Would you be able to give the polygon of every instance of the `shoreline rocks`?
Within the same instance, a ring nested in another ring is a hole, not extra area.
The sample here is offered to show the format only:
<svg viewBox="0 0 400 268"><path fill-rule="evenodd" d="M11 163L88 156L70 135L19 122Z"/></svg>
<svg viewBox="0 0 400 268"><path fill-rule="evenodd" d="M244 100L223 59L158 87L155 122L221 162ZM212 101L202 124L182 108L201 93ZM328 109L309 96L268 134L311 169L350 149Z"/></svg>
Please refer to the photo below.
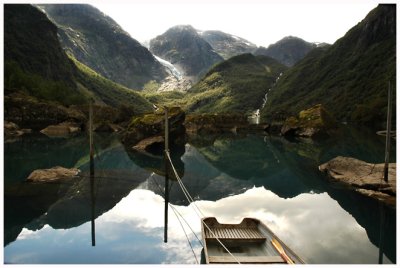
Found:
<svg viewBox="0 0 400 268"><path fill-rule="evenodd" d="M383 181L383 176L384 164L373 164L349 157L339 156L319 166L319 170L327 175L330 180L334 182L348 187L362 194L380 201L390 206L396 206L396 163L390 163L388 171L388 181L387 183Z"/></svg>
<svg viewBox="0 0 400 268"><path fill-rule="evenodd" d="M186 132L188 133L209 134L213 134L231 132L235 133L238 130L247 128L249 124L246 116L237 114L191 114L186 117L185 124Z"/></svg>
<svg viewBox="0 0 400 268"><path fill-rule="evenodd" d="M8 139L21 136L28 133L31 133L32 130L30 129L22 129L16 124L12 122L4 121L4 133L5 139Z"/></svg>
<svg viewBox="0 0 400 268"><path fill-rule="evenodd" d="M30 182L51 182L58 181L64 179L70 179L76 177L80 172L80 170L75 168L70 168L70 169L59 166L58 166L47 169L39 169L35 170L30 174L26 180Z"/></svg>

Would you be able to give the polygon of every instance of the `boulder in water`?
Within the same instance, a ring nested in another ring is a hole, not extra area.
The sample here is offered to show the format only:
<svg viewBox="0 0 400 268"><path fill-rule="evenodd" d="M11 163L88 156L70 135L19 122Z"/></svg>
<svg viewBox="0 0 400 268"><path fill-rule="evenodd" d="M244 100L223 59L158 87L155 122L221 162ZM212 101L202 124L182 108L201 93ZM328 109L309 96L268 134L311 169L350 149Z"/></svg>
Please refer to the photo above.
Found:
<svg viewBox="0 0 400 268"><path fill-rule="evenodd" d="M81 131L81 129L80 125L74 122L70 122L66 121L57 125L51 125L40 131L42 133L46 135L51 137L68 136L71 134L76 133Z"/></svg>
<svg viewBox="0 0 400 268"><path fill-rule="evenodd" d="M48 169L41 169L35 170L28 176L27 181L34 182L51 182L58 181L64 179L70 179L75 177L79 174L80 170L75 168L70 168L70 169L58 166Z"/></svg>
<svg viewBox="0 0 400 268"><path fill-rule="evenodd" d="M393 204L393 199L396 195L396 163L390 163L388 167L388 183L384 182L383 179L384 164L374 164L365 162L354 158L339 156L319 166L319 170L325 173L331 181L344 185L351 188L364 195L371 197L388 204Z"/></svg>

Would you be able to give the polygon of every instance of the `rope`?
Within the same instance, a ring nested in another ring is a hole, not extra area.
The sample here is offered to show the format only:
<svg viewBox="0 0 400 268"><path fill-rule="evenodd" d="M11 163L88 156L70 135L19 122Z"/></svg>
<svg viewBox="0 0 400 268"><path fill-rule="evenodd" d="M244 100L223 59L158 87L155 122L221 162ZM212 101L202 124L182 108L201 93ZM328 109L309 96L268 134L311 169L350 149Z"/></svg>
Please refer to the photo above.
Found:
<svg viewBox="0 0 400 268"><path fill-rule="evenodd" d="M190 229L200 244L200 245L204 247L204 245L203 244L194 231L185 219L179 212L175 207L170 204L169 203L170 207L174 210L174 212L178 213L181 218L183 219L186 224Z"/></svg>
<svg viewBox="0 0 400 268"><path fill-rule="evenodd" d="M180 213L172 204L168 203L168 204L174 211L174 212L178 213L178 215L182 218L185 223L190 229L193 234L196 238L200 244L200 245L204 247L203 243L202 242L198 237L192 228L182 215ZM161 187L157 182L152 175L149 177L153 178L153 180L157 187L159 188L160 192L162 192L162 188Z"/></svg>
<svg viewBox="0 0 400 268"><path fill-rule="evenodd" d="M189 202L189 203L193 203L194 207L199 211L199 213L196 210L195 211L197 215L201 218L205 217L204 215L199 208L198 208L190 194L187 190L182 181L175 168L173 164L170 156L169 151L165 151L167 157L169 161L174 173L179 184L182 189L185 196ZM198 214L200 213L201 215L201 216Z"/></svg>
<svg viewBox="0 0 400 268"><path fill-rule="evenodd" d="M174 209L173 210L174 212L184 233L191 249L194 256L197 264L199 264L199 263L193 248L188 236L184 228L180 219L176 213Z"/></svg>
<svg viewBox="0 0 400 268"><path fill-rule="evenodd" d="M173 164L168 150L165 150L165 154L167 157L173 170L177 180L183 191L190 204L194 203L193 204L197 209L203 216L204 218L204 215L199 208L198 208L190 194L187 190L178 174ZM241 264L238 260L226 247L218 238L208 225L204 222L204 220L200 217L202 223L210 232L221 245L227 252L230 256L231 255L238 264ZM199 216L195 209L194 210L198 216Z"/></svg>

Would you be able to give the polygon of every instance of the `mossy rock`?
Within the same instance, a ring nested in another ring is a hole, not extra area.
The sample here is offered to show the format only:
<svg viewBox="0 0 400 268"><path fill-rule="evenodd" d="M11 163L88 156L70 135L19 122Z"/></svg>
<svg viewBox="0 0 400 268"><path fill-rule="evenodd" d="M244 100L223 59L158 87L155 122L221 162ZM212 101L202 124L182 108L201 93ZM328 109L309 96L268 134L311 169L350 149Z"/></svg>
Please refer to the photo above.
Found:
<svg viewBox="0 0 400 268"><path fill-rule="evenodd" d="M159 135L163 136L165 128L165 113L163 109L160 109L151 114L147 114L140 116L132 118L127 130L122 140L126 146L131 147L135 145L142 140L146 138ZM184 137L185 129L183 125L185 118L185 114L183 110L179 107L168 107L168 113L170 140L173 143L180 143L184 141Z"/></svg>
<svg viewBox="0 0 400 268"><path fill-rule="evenodd" d="M286 119L284 124L281 130L281 134L285 136L298 136L314 138L325 136L329 135L330 130L338 128L338 124L333 117L320 103L308 109L304 110L299 113L298 117L290 117Z"/></svg>

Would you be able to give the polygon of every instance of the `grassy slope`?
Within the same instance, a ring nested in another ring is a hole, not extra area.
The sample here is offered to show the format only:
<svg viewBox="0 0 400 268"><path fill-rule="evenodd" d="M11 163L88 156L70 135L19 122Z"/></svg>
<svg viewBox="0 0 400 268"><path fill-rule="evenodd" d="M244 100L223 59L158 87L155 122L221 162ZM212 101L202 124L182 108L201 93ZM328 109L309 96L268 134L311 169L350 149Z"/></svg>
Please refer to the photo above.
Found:
<svg viewBox="0 0 400 268"><path fill-rule="evenodd" d="M80 91L88 97L91 97L98 101L102 102L113 107L117 107L128 106L133 108L136 113L141 113L151 111L152 107L150 102L149 102L139 94L133 90L111 81L103 77L82 63L78 61L70 55L70 57L73 61L78 69L77 78L77 83L78 81Z"/></svg>
<svg viewBox="0 0 400 268"><path fill-rule="evenodd" d="M191 88L185 96L185 101L186 109L190 112L234 112L249 113L260 107L262 103L262 99L268 88L270 88L278 75L286 69L286 67L274 60L264 56L254 56L250 54L242 54L216 65L196 84Z"/></svg>
<svg viewBox="0 0 400 268"><path fill-rule="evenodd" d="M262 112L263 116L272 119L276 114L293 115L320 102L331 111L337 119L362 123L376 124L377 122L384 121L387 93L388 80L395 81L396 65L396 44L395 25L395 7L381 6L369 13L366 19L353 28L342 38L330 47L317 49L313 51L287 72L280 80L276 87L269 95L267 104Z"/></svg>

